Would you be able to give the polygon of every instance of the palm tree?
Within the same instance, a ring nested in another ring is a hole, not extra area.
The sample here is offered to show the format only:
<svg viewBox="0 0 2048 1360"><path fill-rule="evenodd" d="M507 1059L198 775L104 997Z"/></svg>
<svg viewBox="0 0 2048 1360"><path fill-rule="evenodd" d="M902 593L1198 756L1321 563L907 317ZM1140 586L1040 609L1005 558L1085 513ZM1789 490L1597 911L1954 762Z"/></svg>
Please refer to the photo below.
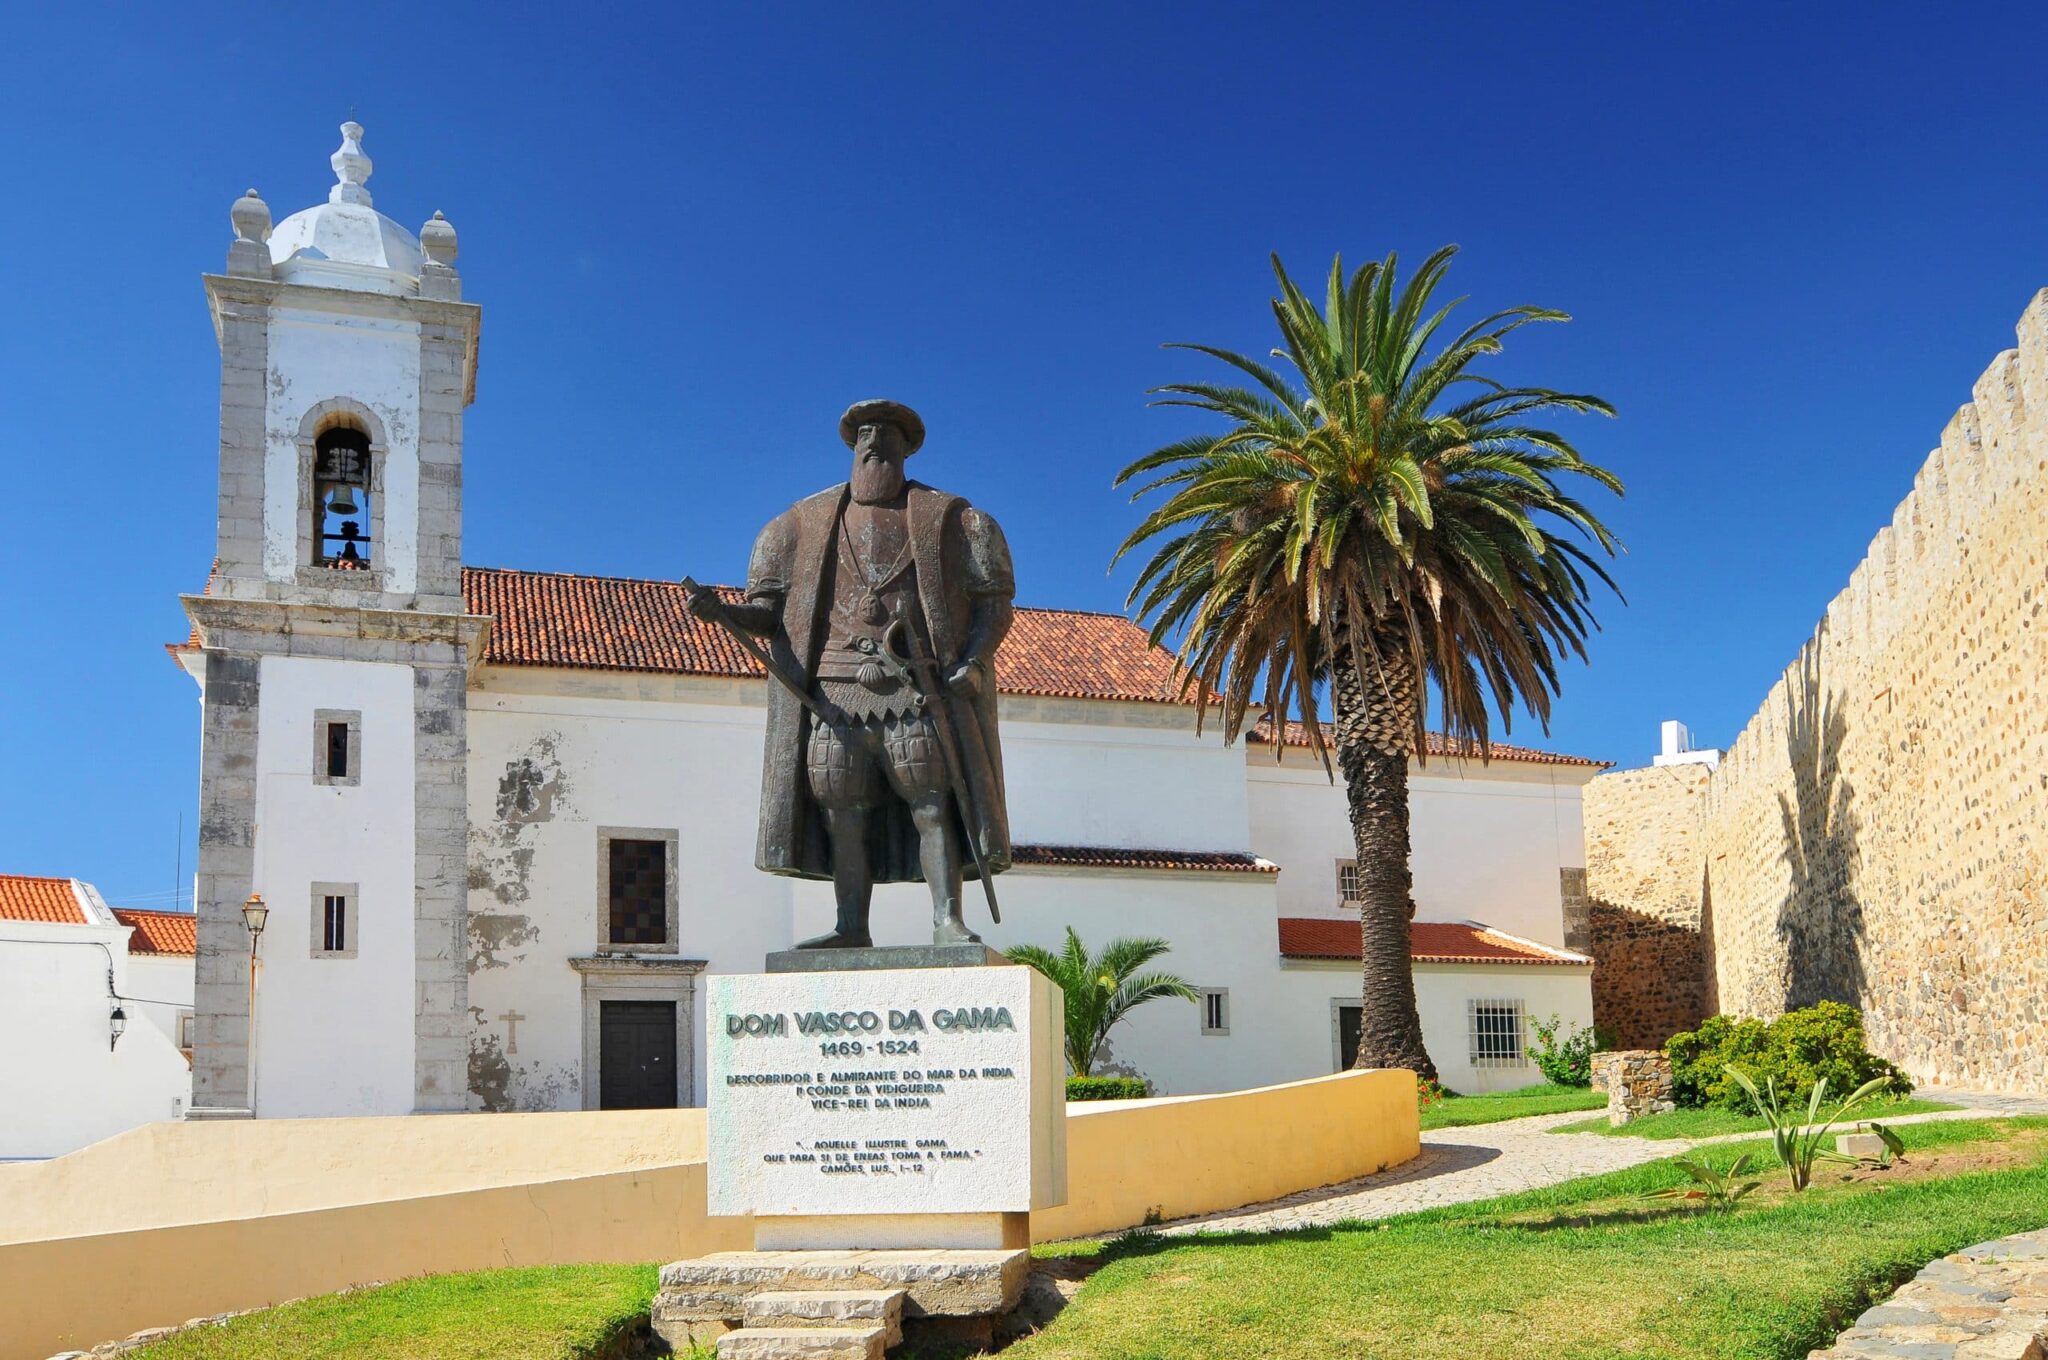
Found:
<svg viewBox="0 0 2048 1360"><path fill-rule="evenodd" d="M1036 968L1062 990L1065 1003L1065 1051L1073 1076L1089 1076L1111 1029L1138 1005L1167 996L1196 1001L1200 995L1182 978L1168 973L1141 973L1137 971L1169 950L1166 940L1148 937L1115 939L1092 957L1071 925L1067 927L1064 949L1057 955L1037 945L1020 945L1007 951L1009 960Z"/></svg>
<svg viewBox="0 0 2048 1360"><path fill-rule="evenodd" d="M1318 697L1329 695L1337 769L1344 777L1359 869L1364 992L1358 1066L1406 1066L1433 1078L1416 1011L1410 957L1409 758L1426 759L1425 709L1431 687L1440 695L1444 733L1459 754L1489 754L1491 708L1499 708L1504 733L1517 703L1546 726L1562 654L1584 655L1590 577L1614 584L1577 538L1611 557L1618 541L1560 482L1578 475L1619 494L1620 480L1582 458L1565 436L1534 423L1557 411L1613 413L1600 398L1497 382L1474 370L1524 324L1568 319L1563 313L1527 306L1494 313L1438 343L1452 308L1432 301L1456 248L1444 247L1398 289L1394 255L1346 275L1338 258L1320 311L1272 258L1281 294L1272 304L1283 344L1270 353L1290 371L1208 345L1179 345L1233 366L1252 384L1170 383L1158 403L1222 415L1226 429L1174 442L1130 464L1116 484L1138 483L1132 499L1167 490L1116 554L1154 545L1129 599L1159 644L1178 634L1177 657L1201 719L1217 703L1229 741L1263 708L1277 724L1297 715L1312 750L1330 767Z"/></svg>

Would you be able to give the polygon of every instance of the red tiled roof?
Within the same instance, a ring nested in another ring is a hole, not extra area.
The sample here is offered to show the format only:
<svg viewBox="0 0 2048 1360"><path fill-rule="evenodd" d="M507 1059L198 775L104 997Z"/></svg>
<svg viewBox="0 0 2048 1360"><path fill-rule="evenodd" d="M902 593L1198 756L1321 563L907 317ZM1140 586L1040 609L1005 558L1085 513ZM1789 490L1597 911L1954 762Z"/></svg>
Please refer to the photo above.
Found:
<svg viewBox="0 0 2048 1360"><path fill-rule="evenodd" d="M1491 745L1491 759L1496 760L1605 769L1614 762L1541 750L1493 741ZM1477 751L1460 751L1448 737L1432 731L1428 736L1428 755L1441 758L1456 757L1477 758ZM1247 741L1260 744L1272 743L1273 723L1269 714L1261 718L1247 734ZM1286 725L1286 746L1306 748L1309 744L1305 725L1291 720ZM1323 734L1326 744L1334 742L1334 734L1327 723Z"/></svg>
<svg viewBox="0 0 2048 1360"><path fill-rule="evenodd" d="M462 582L466 606L472 613L496 616L483 659L488 664L641 671L739 677L760 676L760 668L720 628L688 615L680 583L465 567ZM1120 616L1061 610L1021 608L996 660L998 686L1004 692L1023 695L1174 703L1178 698L1172 655L1150 644L1144 631ZM722 599L739 599L736 587L717 587Z"/></svg>
<svg viewBox="0 0 2048 1360"><path fill-rule="evenodd" d="M1012 860L1018 866L1117 868L1153 870L1278 874L1279 866L1249 853L1084 847L1045 845L1015 845Z"/></svg>
<svg viewBox="0 0 2048 1360"><path fill-rule="evenodd" d="M89 920L74 891L71 880L64 878L0 874L0 919L88 925Z"/></svg>
<svg viewBox="0 0 2048 1360"><path fill-rule="evenodd" d="M197 955L196 914L116 907L112 909L115 916L122 924L133 927L129 947L132 954Z"/></svg>
<svg viewBox="0 0 2048 1360"><path fill-rule="evenodd" d="M1447 963L1559 964L1589 966L1592 961L1581 955L1509 936L1475 922L1449 923L1416 921L1411 924L1411 956L1416 962ZM1293 959L1358 960L1362 955L1360 924L1354 919L1323 918L1279 918L1280 956Z"/></svg>

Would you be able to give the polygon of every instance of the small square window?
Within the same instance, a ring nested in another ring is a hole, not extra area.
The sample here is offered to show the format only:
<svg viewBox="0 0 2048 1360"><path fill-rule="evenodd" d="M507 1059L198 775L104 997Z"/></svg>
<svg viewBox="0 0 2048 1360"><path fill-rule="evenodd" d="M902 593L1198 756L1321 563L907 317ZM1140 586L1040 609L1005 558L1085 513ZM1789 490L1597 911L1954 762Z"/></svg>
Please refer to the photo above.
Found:
<svg viewBox="0 0 2048 1360"><path fill-rule="evenodd" d="M1198 988L1198 1002L1201 1012L1201 1034L1205 1036L1227 1036L1229 1032L1229 1019L1228 988Z"/></svg>
<svg viewBox="0 0 2048 1360"><path fill-rule="evenodd" d="M1358 867L1356 859L1338 859L1336 863L1336 877L1340 903L1347 906L1357 906L1361 899L1361 887Z"/></svg>
<svg viewBox="0 0 2048 1360"><path fill-rule="evenodd" d="M357 885L340 883L316 883L311 888L311 955L316 958L346 959L357 957L359 926L359 891Z"/></svg>
<svg viewBox="0 0 2048 1360"><path fill-rule="evenodd" d="M313 778L315 783L324 785L353 786L360 784L362 753L362 714L358 711L318 709L314 714Z"/></svg>
<svg viewBox="0 0 2048 1360"><path fill-rule="evenodd" d="M675 879L679 833L665 829L602 827L598 829L597 864L598 873L597 944L601 950L659 953L675 950L677 939L677 887Z"/></svg>
<svg viewBox="0 0 2048 1360"><path fill-rule="evenodd" d="M1522 1000L1473 1000L1469 1004L1470 1059L1475 1068L1508 1068L1527 1066L1523 1040L1524 1013Z"/></svg>

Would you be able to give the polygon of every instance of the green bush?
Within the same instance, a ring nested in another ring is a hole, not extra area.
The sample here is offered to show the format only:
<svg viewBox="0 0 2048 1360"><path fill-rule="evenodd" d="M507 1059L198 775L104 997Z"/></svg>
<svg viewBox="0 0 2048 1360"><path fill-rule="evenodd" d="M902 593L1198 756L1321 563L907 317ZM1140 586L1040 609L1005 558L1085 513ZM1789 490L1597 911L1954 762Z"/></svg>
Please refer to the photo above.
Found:
<svg viewBox="0 0 2048 1360"><path fill-rule="evenodd" d="M1099 1076L1075 1077L1067 1078L1066 1095L1067 1101L1095 1101L1145 1098L1149 1093L1149 1082L1142 1078Z"/></svg>
<svg viewBox="0 0 2048 1360"><path fill-rule="evenodd" d="M1565 1023L1554 1013L1546 1021L1531 1019L1530 1026L1537 1040L1530 1048L1530 1056L1548 1081L1557 1086L1585 1088L1591 1085L1591 1060L1594 1053L1608 1046L1593 1027L1574 1027L1567 1037L1559 1041L1558 1034Z"/></svg>
<svg viewBox="0 0 2048 1360"><path fill-rule="evenodd" d="M1710 1017L1695 1031L1674 1035L1664 1048L1673 1065L1674 1101L1682 1107L1716 1107L1748 1114L1751 1104L1741 1086L1726 1073L1730 1063L1738 1064L1758 1084L1771 1080L1779 1091L1807 1091L1824 1078L1832 1091L1852 1091L1875 1079L1883 1079L1880 1095L1900 1098L1911 1093L1913 1084L1897 1067L1867 1051L1861 1014L1855 1007L1826 1000L1803 1010L1789 1012L1769 1023L1753 1018Z"/></svg>

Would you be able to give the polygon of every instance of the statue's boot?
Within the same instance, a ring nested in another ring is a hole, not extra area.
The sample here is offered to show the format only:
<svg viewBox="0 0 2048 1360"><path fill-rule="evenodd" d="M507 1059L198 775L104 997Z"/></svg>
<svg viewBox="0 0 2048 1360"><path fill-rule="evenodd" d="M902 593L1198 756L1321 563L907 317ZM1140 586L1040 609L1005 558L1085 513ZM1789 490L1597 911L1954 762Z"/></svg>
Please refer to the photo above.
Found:
<svg viewBox="0 0 2048 1360"><path fill-rule="evenodd" d="M794 947L799 950L869 948L873 946L872 936L867 931L836 929L831 932L798 942Z"/></svg>
<svg viewBox="0 0 2048 1360"><path fill-rule="evenodd" d="M966 926L959 902L954 899L936 908L934 913L933 940L934 945L971 944L983 943L981 937Z"/></svg>

